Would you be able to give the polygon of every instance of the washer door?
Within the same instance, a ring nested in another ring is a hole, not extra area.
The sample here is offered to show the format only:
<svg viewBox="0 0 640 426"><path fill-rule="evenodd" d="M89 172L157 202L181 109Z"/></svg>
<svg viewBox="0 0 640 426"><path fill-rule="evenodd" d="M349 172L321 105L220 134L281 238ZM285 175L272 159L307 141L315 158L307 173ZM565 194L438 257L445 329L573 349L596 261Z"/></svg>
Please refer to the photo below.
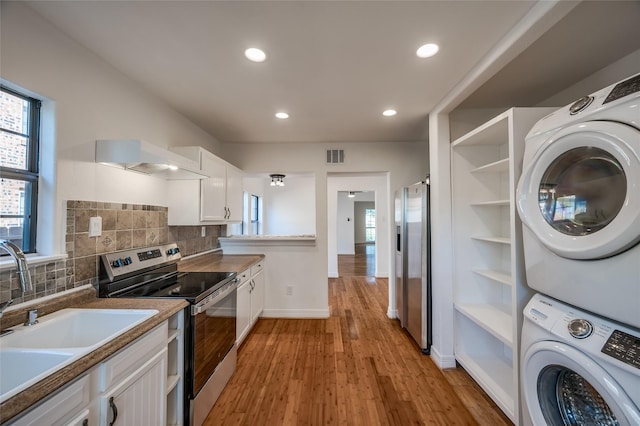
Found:
<svg viewBox="0 0 640 426"><path fill-rule="evenodd" d="M573 125L556 133L541 146L524 169L517 188L518 211L523 222L548 249L560 256L572 259L598 259L612 256L633 246L640 241L640 130L620 123L592 121Z"/></svg>
<svg viewBox="0 0 640 426"><path fill-rule="evenodd" d="M613 377L606 372L601 366L583 353L572 347L562 343L550 341L543 341L532 345L526 352L522 368L522 384L526 408L534 425L563 426L583 426L587 425L610 426L640 424L640 413L635 405Z"/></svg>

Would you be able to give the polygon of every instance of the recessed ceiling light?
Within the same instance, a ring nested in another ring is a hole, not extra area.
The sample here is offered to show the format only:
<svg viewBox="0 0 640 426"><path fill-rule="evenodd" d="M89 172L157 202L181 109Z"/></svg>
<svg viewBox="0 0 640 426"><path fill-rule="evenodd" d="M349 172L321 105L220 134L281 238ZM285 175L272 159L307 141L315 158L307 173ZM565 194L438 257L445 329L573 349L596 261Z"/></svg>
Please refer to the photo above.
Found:
<svg viewBox="0 0 640 426"><path fill-rule="evenodd" d="M423 58L427 58L433 56L439 51L439 46L436 44L430 43L421 46L417 49L416 54L418 57Z"/></svg>
<svg viewBox="0 0 640 426"><path fill-rule="evenodd" d="M395 116L397 113L398 112L394 109L388 109L384 111L383 112L382 114L387 117Z"/></svg>
<svg viewBox="0 0 640 426"><path fill-rule="evenodd" d="M277 112L275 115L275 117L281 119L285 119L289 118L289 114L285 112Z"/></svg>
<svg viewBox="0 0 640 426"><path fill-rule="evenodd" d="M245 51L245 55L248 60L255 62L262 62L266 60L266 53L263 51L257 48L250 48L246 50Z"/></svg>

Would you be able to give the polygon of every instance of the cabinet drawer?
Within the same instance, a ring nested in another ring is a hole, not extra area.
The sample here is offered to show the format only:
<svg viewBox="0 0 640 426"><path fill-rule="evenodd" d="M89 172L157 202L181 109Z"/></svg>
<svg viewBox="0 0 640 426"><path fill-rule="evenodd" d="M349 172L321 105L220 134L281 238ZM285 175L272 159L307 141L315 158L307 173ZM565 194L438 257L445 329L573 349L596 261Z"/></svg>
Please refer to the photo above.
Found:
<svg viewBox="0 0 640 426"><path fill-rule="evenodd" d="M123 349L100 365L100 391L105 391L112 385L121 381L130 374L164 348L166 348L168 335L168 326L166 321L147 333Z"/></svg>
<svg viewBox="0 0 640 426"><path fill-rule="evenodd" d="M82 410L89 406L90 398L90 380L88 374L71 384L58 391L52 396L17 420L9 424L13 426L31 425L35 426L44 425L61 425L74 424L71 420L84 413Z"/></svg>
<svg viewBox="0 0 640 426"><path fill-rule="evenodd" d="M258 272L262 271L262 270L264 266L264 260L261 261L251 266L251 276L255 276Z"/></svg>
<svg viewBox="0 0 640 426"><path fill-rule="evenodd" d="M246 281L251 277L251 269L249 268L237 274L237 275L238 281L239 279L238 286L239 286Z"/></svg>

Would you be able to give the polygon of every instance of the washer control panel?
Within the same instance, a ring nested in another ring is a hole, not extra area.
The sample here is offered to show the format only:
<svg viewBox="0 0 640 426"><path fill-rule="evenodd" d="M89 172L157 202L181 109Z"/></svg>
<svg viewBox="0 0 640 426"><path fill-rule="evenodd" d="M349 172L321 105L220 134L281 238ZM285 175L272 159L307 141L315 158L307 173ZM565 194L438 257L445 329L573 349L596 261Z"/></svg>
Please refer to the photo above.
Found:
<svg viewBox="0 0 640 426"><path fill-rule="evenodd" d="M606 98L603 103L604 104L608 103L637 92L640 91L640 74L630 78L617 84L611 91Z"/></svg>
<svg viewBox="0 0 640 426"><path fill-rule="evenodd" d="M640 370L640 338L621 331L616 329L612 333L602 349L601 352L610 356L634 367Z"/></svg>

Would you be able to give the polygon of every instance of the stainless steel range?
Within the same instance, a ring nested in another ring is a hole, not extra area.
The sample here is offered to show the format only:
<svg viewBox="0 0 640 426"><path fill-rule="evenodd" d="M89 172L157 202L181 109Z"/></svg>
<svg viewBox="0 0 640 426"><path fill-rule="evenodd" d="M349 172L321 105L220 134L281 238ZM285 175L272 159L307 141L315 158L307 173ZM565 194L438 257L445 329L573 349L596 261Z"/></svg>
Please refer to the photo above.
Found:
<svg viewBox="0 0 640 426"><path fill-rule="evenodd" d="M98 295L102 297L135 298L179 298L187 300L190 304L185 313L185 425L201 425L223 389L235 370L237 355L235 344L237 303L236 290L238 281L234 272L178 272L177 263L181 257L179 249L176 244L157 246L123 251L101 255Z"/></svg>

